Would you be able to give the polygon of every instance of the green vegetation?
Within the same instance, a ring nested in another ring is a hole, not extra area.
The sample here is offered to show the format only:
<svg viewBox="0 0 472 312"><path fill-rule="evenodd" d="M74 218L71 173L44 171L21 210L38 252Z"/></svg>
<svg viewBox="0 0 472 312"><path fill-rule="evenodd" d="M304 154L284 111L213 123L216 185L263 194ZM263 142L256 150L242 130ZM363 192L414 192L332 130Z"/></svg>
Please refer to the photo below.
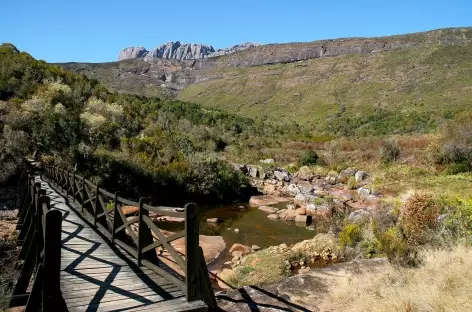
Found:
<svg viewBox="0 0 472 312"><path fill-rule="evenodd" d="M306 128L311 133L318 135L322 133L347 136L384 135L425 132L434 131L444 122L470 109L472 97L471 79L472 67L472 44L444 45L431 44L407 50L341 56L317 59L293 63L261 66L246 68L222 68L209 71L215 79L211 79L190 85L178 94L178 99L195 102L211 108L219 108L253 118L266 118L276 123L296 123Z"/></svg>
<svg viewBox="0 0 472 312"><path fill-rule="evenodd" d="M54 162L68 168L75 168L98 183L102 183L128 197L150 196L157 201L165 202L202 201L220 201L247 198L249 187L248 179L240 172L234 169L226 160L254 157L257 161L261 155L261 148L274 144L274 138L297 131L288 127L276 128L264 123L215 110L203 109L197 105L177 101L110 93L96 81L35 59L11 45L4 44L0 46L0 140L0 160L2 164L2 182L14 174L22 157L36 150L45 162Z"/></svg>
<svg viewBox="0 0 472 312"><path fill-rule="evenodd" d="M345 247L346 246L352 246L354 245L361 240L361 230L359 225L357 224L346 224L343 229L338 235L339 242L341 246Z"/></svg>
<svg viewBox="0 0 472 312"><path fill-rule="evenodd" d="M299 162L300 166L305 166L316 165L319 157L318 157L317 153L313 150L310 150L303 152L300 157L300 161Z"/></svg>
<svg viewBox="0 0 472 312"><path fill-rule="evenodd" d="M472 214L472 203L470 199L435 197L425 193L413 193L407 201L399 205L398 202L383 202L381 206L375 210L373 216L356 223L347 223L338 234L338 241L341 247L353 247L358 253L368 258L379 256L387 256L392 264L404 266L415 267L421 264L423 260L420 255L420 251L424 249L449 247L458 244L472 244L470 239Z"/></svg>

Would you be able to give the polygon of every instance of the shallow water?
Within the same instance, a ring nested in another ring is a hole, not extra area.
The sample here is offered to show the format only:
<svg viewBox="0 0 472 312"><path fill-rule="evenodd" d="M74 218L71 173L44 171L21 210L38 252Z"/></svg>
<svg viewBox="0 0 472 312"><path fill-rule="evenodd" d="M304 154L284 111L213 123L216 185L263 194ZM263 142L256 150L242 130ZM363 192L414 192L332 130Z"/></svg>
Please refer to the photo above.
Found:
<svg viewBox="0 0 472 312"><path fill-rule="evenodd" d="M220 256L211 266L213 268L221 266L225 262L231 260L231 256L228 251L234 243L240 243L249 246L256 245L263 248L284 243L287 244L293 244L303 240L313 238L316 234L313 226L308 227L304 224L279 220L272 220L267 218L268 213L262 211L247 204L237 204L233 205L225 205L209 207L200 207L201 211L201 217L200 234L205 235L219 235L223 237L226 243L226 249ZM173 231L181 230L184 226L183 222L179 223L157 222L158 226L163 229ZM217 224L209 223L205 220L209 218L220 218L224 222ZM239 233L235 232L234 229L239 229Z"/></svg>

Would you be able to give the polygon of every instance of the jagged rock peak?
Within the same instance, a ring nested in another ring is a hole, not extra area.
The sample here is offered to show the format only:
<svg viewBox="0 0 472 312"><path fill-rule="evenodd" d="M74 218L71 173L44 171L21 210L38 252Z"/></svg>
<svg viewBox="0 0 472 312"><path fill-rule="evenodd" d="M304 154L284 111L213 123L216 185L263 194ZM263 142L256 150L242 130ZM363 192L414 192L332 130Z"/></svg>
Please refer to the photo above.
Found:
<svg viewBox="0 0 472 312"><path fill-rule="evenodd" d="M181 43L178 41L174 42L169 42L161 45L150 51L147 50L143 47L129 47L122 50L118 57L119 61L127 59L139 58L144 59L153 59L157 58L182 60L199 59L224 55L244 50L253 47L257 46L260 44L250 42L232 46L228 48L215 50L211 45Z"/></svg>

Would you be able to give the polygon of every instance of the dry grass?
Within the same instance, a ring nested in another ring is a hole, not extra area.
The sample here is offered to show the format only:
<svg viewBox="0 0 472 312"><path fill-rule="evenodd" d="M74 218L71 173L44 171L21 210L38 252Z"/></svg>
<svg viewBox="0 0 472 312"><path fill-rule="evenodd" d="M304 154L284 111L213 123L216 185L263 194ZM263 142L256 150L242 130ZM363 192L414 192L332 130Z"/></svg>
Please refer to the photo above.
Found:
<svg viewBox="0 0 472 312"><path fill-rule="evenodd" d="M472 311L472 247L457 246L450 250L424 251L423 255L425 260L425 265L416 269L396 268L390 265L381 270L363 273L344 280L331 292L329 301L336 306L332 311L402 311L406 312L427 311Z"/></svg>

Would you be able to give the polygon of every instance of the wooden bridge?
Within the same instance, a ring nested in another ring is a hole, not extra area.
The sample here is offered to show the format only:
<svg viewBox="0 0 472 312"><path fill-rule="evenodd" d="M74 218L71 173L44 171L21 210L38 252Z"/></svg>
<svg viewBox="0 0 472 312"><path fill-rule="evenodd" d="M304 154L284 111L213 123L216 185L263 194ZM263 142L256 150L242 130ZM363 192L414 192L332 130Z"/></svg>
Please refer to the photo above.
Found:
<svg viewBox="0 0 472 312"><path fill-rule="evenodd" d="M40 172L26 171L22 176L20 186L21 195L18 226L19 232L18 242L22 247L18 262L23 265L10 302L10 307L26 305L26 311L205 311L218 309L199 242L199 219L196 205L188 204L183 208L149 206L145 197L136 202L123 198L116 193L111 193L81 176L54 166L45 166ZM165 236L157 227L149 216L150 213L185 218L185 230ZM181 238L185 238L185 252L176 250L171 242ZM127 216L123 207L134 207L135 215Z"/></svg>

